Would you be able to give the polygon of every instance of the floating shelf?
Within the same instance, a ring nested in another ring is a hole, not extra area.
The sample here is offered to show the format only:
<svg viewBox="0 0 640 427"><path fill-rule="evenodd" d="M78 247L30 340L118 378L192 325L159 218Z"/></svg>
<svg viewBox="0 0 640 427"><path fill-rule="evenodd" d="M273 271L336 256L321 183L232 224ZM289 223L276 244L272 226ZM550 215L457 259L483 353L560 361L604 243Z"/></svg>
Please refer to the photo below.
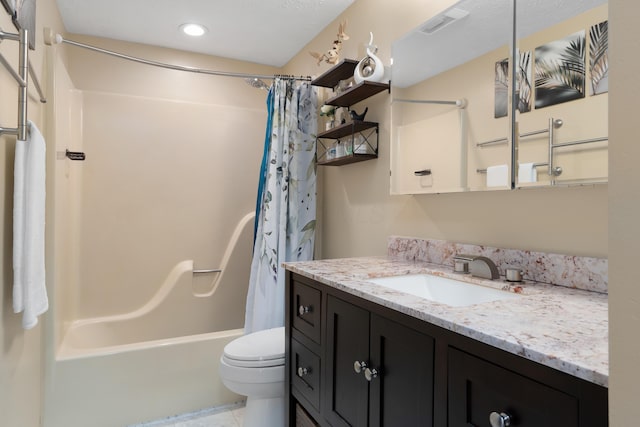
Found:
<svg viewBox="0 0 640 427"><path fill-rule="evenodd" d="M349 136L356 132L360 132L367 129L374 128L378 126L378 124L374 122L360 121L354 121L339 125L329 130L321 132L317 135L318 138L339 139L344 137Z"/></svg>
<svg viewBox="0 0 640 427"><path fill-rule="evenodd" d="M317 135L318 140L324 139L339 140L343 139L343 143L351 145L352 154L329 159L323 159L329 149L323 144L320 145L324 148L324 154L319 159L317 164L321 166L337 166L369 160L377 158L378 142L378 124L374 122L356 121L343 124L326 131L322 132ZM366 144L376 153L355 153L355 144L353 139L355 134L361 134L366 138L361 144ZM375 133L375 145L368 141ZM363 131L371 130L366 136Z"/></svg>
<svg viewBox="0 0 640 427"><path fill-rule="evenodd" d="M352 154L347 156L343 156L329 160L325 161L318 161L318 166L338 166L369 160L376 159L378 156L375 154Z"/></svg>
<svg viewBox="0 0 640 427"><path fill-rule="evenodd" d="M315 79L311 83L312 85L330 88L334 88L340 80L344 80L353 76L356 67L359 61L350 59L345 59Z"/></svg>
<svg viewBox="0 0 640 427"><path fill-rule="evenodd" d="M374 159L378 158L378 124L374 122L352 121L322 132L317 135L318 147L322 147L318 154L318 165L327 166L337 166ZM341 107L348 107L382 91L390 91L390 84L364 81L327 100L323 104ZM332 88L336 87L340 81L353 77L354 71L359 61L349 59L345 59L311 82L311 85ZM349 144L351 154L330 159L326 159L329 148L322 143L322 139L336 140L345 144ZM357 134L364 138L362 143L366 144L373 153L354 153L355 144L354 139ZM375 142L372 140L375 132Z"/></svg>
<svg viewBox="0 0 640 427"><path fill-rule="evenodd" d="M344 92L336 96L325 101L325 104L341 107L348 107L357 103L369 97L386 90L390 90L390 85L387 83L383 83L364 81L350 88Z"/></svg>
<svg viewBox="0 0 640 427"><path fill-rule="evenodd" d="M364 81L333 97L326 101L325 104L341 107L348 107L357 103L369 97L385 90L389 91L390 87L389 83L383 83ZM310 83L313 85L330 88L334 88L339 82L339 81L353 77L354 71L359 61L349 59L345 59Z"/></svg>

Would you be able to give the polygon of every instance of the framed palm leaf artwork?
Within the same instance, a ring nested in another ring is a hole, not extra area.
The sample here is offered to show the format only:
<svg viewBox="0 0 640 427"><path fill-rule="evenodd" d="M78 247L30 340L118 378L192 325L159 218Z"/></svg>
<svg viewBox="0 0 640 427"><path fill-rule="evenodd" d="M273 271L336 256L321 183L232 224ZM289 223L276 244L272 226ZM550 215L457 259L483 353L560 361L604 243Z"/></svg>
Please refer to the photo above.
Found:
<svg viewBox="0 0 640 427"><path fill-rule="evenodd" d="M494 101L494 118L506 117L508 113L508 85L509 63L508 59L506 58L495 63Z"/></svg>
<svg viewBox="0 0 640 427"><path fill-rule="evenodd" d="M517 103L517 108L520 113L523 113L531 111L532 105L532 78L531 51L526 51L524 52L519 52L518 59L518 66L516 78Z"/></svg>
<svg viewBox="0 0 640 427"><path fill-rule="evenodd" d="M521 114L532 110L532 82L531 51L518 52L518 66L516 74L517 109ZM509 71L509 60L506 58L495 63L494 104L494 118L506 117L508 113L508 93Z"/></svg>
<svg viewBox="0 0 640 427"><path fill-rule="evenodd" d="M548 43L535 49L535 108L541 108L585 97L585 30L570 35L562 39Z"/></svg>
<svg viewBox="0 0 640 427"><path fill-rule="evenodd" d="M589 32L589 66L591 89L591 94L595 95L608 92L608 20L592 26Z"/></svg>

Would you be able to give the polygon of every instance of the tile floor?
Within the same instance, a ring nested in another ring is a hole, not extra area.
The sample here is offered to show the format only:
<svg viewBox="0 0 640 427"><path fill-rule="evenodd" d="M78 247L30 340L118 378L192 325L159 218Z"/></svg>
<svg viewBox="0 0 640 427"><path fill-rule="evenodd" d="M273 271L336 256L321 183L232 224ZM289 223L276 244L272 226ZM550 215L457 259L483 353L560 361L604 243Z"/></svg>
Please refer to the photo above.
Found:
<svg viewBox="0 0 640 427"><path fill-rule="evenodd" d="M242 427L242 421L244 410L244 403L217 408L212 408L188 414L184 414L159 420L133 425L128 427Z"/></svg>

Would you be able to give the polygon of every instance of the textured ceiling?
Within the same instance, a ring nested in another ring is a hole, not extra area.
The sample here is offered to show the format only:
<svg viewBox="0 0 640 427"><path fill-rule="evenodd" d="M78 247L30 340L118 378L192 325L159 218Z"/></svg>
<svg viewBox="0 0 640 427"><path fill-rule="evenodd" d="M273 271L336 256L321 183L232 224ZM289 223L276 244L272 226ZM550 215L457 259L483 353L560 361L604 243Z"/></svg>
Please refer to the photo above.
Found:
<svg viewBox="0 0 640 427"><path fill-rule="evenodd" d="M352 4L354 0L107 0L57 0L66 29L70 33L88 35L190 51L279 67L284 65L321 31ZM179 29L180 25L189 22L204 25L209 31L199 39L184 35Z"/></svg>

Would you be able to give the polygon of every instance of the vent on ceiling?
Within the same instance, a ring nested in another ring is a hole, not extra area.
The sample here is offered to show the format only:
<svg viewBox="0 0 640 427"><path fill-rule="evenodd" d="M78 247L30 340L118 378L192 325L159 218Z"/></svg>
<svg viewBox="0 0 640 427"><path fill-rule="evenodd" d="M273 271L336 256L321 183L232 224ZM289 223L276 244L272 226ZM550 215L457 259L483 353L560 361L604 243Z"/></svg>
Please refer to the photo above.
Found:
<svg viewBox="0 0 640 427"><path fill-rule="evenodd" d="M453 8L446 11L441 14L435 16L427 21L419 30L421 32L427 34L432 34L440 30L455 21L463 18L467 16L470 12L457 8Z"/></svg>

